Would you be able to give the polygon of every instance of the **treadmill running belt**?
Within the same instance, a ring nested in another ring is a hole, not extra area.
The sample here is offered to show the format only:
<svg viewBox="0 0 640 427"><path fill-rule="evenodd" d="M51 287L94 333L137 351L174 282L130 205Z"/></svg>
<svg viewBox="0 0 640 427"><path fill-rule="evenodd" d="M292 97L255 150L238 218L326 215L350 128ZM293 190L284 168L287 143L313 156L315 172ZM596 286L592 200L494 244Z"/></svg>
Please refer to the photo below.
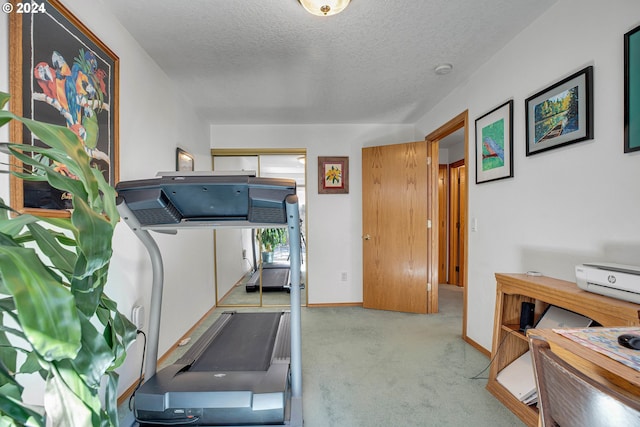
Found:
<svg viewBox="0 0 640 427"><path fill-rule="evenodd" d="M257 291L260 286L260 277L262 273L262 287L263 291L281 291L287 288L289 284L289 267L287 264L283 265L271 264L271 266L263 267L262 272L258 269L247 282L245 287L247 292Z"/></svg>
<svg viewBox="0 0 640 427"><path fill-rule="evenodd" d="M263 288L266 287L277 287L282 288L288 285L289 271L288 266L287 268L275 269L271 269L263 270ZM265 286L265 280L269 283Z"/></svg>
<svg viewBox="0 0 640 427"><path fill-rule="evenodd" d="M282 312L272 313L235 313L229 322L193 365L190 370L192 372L209 371L266 371L269 367L276 335Z"/></svg>

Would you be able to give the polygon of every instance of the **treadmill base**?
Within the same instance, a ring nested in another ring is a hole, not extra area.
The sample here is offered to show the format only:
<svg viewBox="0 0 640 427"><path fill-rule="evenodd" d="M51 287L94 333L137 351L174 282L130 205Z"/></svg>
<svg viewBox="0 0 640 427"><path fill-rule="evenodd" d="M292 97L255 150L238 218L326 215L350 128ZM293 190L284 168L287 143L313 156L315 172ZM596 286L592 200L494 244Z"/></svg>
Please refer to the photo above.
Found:
<svg viewBox="0 0 640 427"><path fill-rule="evenodd" d="M290 390L290 312L248 313L225 312L177 362L159 371L135 393L135 416L142 425L196 425L200 426L279 425L288 425Z"/></svg>

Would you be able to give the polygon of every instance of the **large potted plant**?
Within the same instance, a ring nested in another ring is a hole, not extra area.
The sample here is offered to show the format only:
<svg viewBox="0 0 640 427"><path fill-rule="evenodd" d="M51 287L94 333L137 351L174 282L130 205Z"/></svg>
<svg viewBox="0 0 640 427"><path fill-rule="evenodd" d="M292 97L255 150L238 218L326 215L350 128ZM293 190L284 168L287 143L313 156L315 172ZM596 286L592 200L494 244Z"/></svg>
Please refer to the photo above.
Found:
<svg viewBox="0 0 640 427"><path fill-rule="evenodd" d="M115 191L105 180L101 172L90 166L90 160L80 139L66 127L43 123L19 117L4 109L9 98L8 94L0 92L0 127L15 119L22 122L45 147L16 144L8 144L12 157L29 167L14 174L25 180L47 181L50 185L72 195L73 208L70 218L46 218L16 212L0 200L0 421L0 425L46 425L59 426L118 426L117 389L118 376L115 370L125 360L127 348L136 337L136 328L117 308L116 303L104 293L112 250L112 236L119 217L115 203ZM24 403L22 397L23 385L20 380L23 373L38 374L43 378L44 413ZM54 162L63 163L76 179L55 172Z"/></svg>
<svg viewBox="0 0 640 427"><path fill-rule="evenodd" d="M273 252L277 245L286 243L286 229L282 228L271 228L269 229L262 229L258 234L258 240L262 246L262 261L265 263L273 263Z"/></svg>

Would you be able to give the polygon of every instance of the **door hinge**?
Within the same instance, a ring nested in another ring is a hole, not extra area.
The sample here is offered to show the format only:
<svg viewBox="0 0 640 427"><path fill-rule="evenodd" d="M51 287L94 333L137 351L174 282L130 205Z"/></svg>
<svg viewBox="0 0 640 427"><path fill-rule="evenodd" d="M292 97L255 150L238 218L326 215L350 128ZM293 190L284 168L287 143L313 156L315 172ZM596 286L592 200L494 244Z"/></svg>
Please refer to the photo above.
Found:
<svg viewBox="0 0 640 427"><path fill-rule="evenodd" d="M432 161L431 157L427 157L427 165L431 165Z"/></svg>
<svg viewBox="0 0 640 427"><path fill-rule="evenodd" d="M429 218L427 221L427 228L430 229L432 228L432 222Z"/></svg>

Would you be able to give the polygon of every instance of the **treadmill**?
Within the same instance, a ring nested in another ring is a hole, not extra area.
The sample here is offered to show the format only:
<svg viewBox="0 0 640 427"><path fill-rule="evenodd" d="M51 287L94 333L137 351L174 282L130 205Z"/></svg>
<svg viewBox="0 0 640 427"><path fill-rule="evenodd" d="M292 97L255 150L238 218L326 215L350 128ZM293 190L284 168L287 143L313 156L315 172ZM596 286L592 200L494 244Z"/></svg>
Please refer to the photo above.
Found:
<svg viewBox="0 0 640 427"><path fill-rule="evenodd" d="M301 332L300 311L300 271L301 259L299 214L295 180L195 172L170 172L151 179L121 182L116 186L118 211L124 221L140 239L150 254L153 276L147 349L144 373L145 383L135 392L134 413L140 425L185 425L230 426L279 425L298 427L303 425L302 408ZM289 233L291 279L289 285L291 306L290 311L270 313L266 312L248 313L224 312L178 361L156 373L163 283L163 268L161 252L149 231L174 234L182 228L248 228L286 227Z"/></svg>
<svg viewBox="0 0 640 427"><path fill-rule="evenodd" d="M289 290L289 282L290 270L288 262L274 262L272 263L262 263L260 267L255 271L245 285L246 292L254 292L259 290L261 285L263 291L278 291Z"/></svg>

